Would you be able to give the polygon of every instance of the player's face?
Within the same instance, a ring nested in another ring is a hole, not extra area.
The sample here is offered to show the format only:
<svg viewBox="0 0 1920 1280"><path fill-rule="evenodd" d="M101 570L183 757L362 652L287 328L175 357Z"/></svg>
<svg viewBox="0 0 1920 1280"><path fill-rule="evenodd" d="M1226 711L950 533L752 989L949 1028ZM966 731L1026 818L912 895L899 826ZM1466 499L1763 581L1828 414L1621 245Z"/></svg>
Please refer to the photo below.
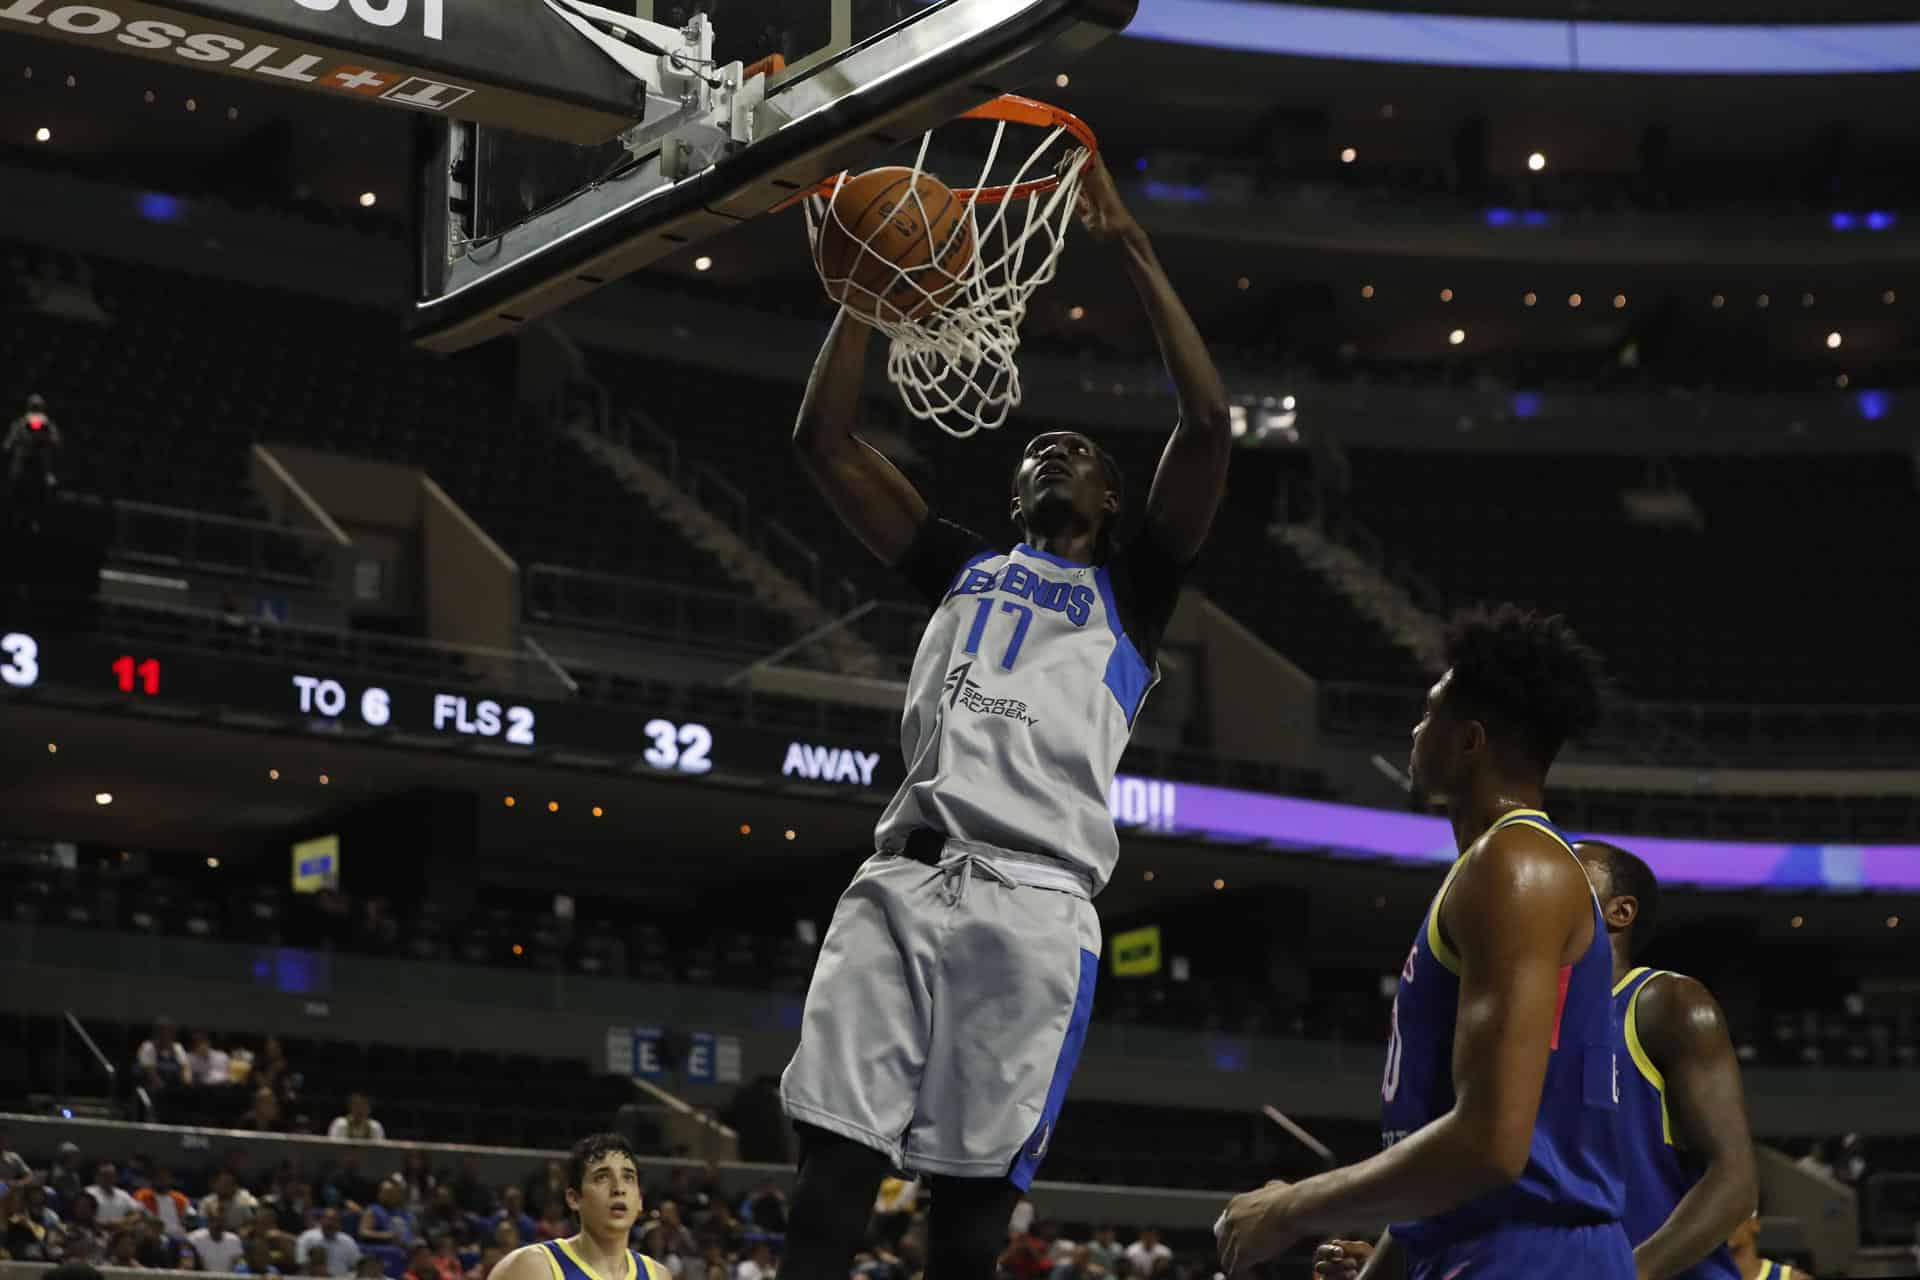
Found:
<svg viewBox="0 0 1920 1280"><path fill-rule="evenodd" d="M1049 531L1079 524L1096 528L1119 505L1108 487L1106 475L1089 437L1073 432L1057 432L1040 435L1028 444L1016 474L1013 515L1032 531Z"/></svg>
<svg viewBox="0 0 1920 1280"><path fill-rule="evenodd" d="M637 1169L629 1156L615 1153L605 1156L591 1163L584 1172L581 1189L568 1189L567 1205L579 1217L584 1231L591 1236L629 1231L641 1213L642 1201Z"/></svg>
<svg viewBox="0 0 1920 1280"><path fill-rule="evenodd" d="M1408 768L1411 790L1416 803L1444 801L1449 770L1444 744L1449 735L1443 709L1444 700L1452 678L1450 670L1429 689L1423 702L1421 718L1413 728Z"/></svg>

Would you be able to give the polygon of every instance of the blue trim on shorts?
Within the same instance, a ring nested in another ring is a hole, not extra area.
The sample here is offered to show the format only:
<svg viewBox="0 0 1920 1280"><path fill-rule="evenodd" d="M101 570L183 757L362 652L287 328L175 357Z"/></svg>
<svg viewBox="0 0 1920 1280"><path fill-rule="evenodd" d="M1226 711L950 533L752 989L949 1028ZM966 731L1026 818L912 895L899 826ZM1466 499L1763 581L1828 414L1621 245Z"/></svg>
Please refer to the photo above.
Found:
<svg viewBox="0 0 1920 1280"><path fill-rule="evenodd" d="M1049 1088L1040 1122L1027 1139L1009 1173L1009 1180L1022 1192L1029 1189L1050 1146L1067 1090L1081 1054L1090 1020L1099 968L1099 954L1083 949L1080 953L1080 970L1074 1005Z"/></svg>

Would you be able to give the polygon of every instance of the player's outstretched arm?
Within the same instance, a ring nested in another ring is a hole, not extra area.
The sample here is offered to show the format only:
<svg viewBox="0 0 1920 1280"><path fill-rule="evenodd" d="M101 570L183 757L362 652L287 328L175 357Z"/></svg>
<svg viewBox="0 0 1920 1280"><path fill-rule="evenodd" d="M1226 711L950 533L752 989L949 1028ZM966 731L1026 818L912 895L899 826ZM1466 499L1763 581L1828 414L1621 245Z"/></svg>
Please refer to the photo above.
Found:
<svg viewBox="0 0 1920 1280"><path fill-rule="evenodd" d="M892 462L855 432L871 328L843 310L839 315L813 369L792 438L803 467L849 529L886 565L896 565L905 557L927 516L927 505L913 485Z"/></svg>
<svg viewBox="0 0 1920 1280"><path fill-rule="evenodd" d="M1290 1186L1277 1183L1234 1199L1224 1221L1222 1260L1234 1274L1274 1256L1302 1237L1355 1221L1406 1221L1443 1213L1515 1180L1527 1167L1561 994L1558 979L1564 953L1590 908L1591 893L1579 864L1546 838L1522 826L1496 833L1457 877L1442 906L1442 924L1460 959L1460 987L1452 1067L1457 1099L1452 1111L1361 1164L1329 1172Z"/></svg>
<svg viewBox="0 0 1920 1280"><path fill-rule="evenodd" d="M1702 983L1680 975L1662 975L1648 981L1637 998L1635 1019L1642 1044L1655 1069L1663 1075L1673 1141L1704 1166L1704 1175L1674 1209L1664 1224L1635 1250L1636 1266L1641 1280L1668 1280L1708 1257L1753 1211L1758 1199L1757 1174L1739 1064L1722 1009Z"/></svg>
<svg viewBox="0 0 1920 1280"><path fill-rule="evenodd" d="M1164 549L1183 567L1195 557L1204 542L1224 494L1231 450L1230 408L1224 383L1192 318L1158 260L1148 236L1127 209L1104 162L1096 155L1089 163L1081 194L1081 219L1093 238L1120 243L1129 275L1141 299L1180 401L1180 420L1163 455L1148 497L1147 519L1163 540Z"/></svg>

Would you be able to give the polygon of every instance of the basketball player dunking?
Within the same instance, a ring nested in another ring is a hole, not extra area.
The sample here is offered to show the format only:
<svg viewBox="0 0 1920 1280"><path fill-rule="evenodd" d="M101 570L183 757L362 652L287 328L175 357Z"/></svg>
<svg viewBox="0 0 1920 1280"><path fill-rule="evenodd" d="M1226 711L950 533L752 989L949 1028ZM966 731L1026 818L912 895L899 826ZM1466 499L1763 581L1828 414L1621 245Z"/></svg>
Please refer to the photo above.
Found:
<svg viewBox="0 0 1920 1280"><path fill-rule="evenodd" d="M1107 792L1138 712L1156 678L1155 653L1187 568L1204 541L1223 492L1231 444L1226 392L1199 334L1143 234L1096 158L1081 191L1081 220L1093 238L1113 244L1138 292L1180 399L1180 417L1154 477L1139 538L1114 546L1124 498L1121 475L1107 454L1081 433L1051 432L1029 442L1013 478L1011 512L1023 540L1011 550L937 516L896 467L855 432L870 330L843 310L817 362L794 435L803 466L852 532L936 606L914 659L901 731L907 776L876 827L875 850L843 895L824 940L805 1004L799 1047L782 1080L782 1100L802 1139L782 1280L845 1280L883 1177L895 1166L933 1176L928 1270L946 1280L990 1278L1015 1204L1043 1159L1089 1021L1101 939L1091 900L1111 876L1119 852Z"/></svg>
<svg viewBox="0 0 1920 1280"><path fill-rule="evenodd" d="M1630 852L1597 840L1574 846L1601 901L1613 953L1613 997L1621 1058L1621 1139L1625 1194L1624 1222L1643 1280L1741 1280L1739 1268L1724 1243L1751 1215L1758 1198L1757 1177L1739 1064L1722 1011L1709 991L1693 978L1632 964L1652 939L1658 920L1659 883L1644 862Z"/></svg>
<svg viewBox="0 0 1920 1280"><path fill-rule="evenodd" d="M1412 1280L1530 1280L1558 1274L1589 1280L1635 1280L1634 1257L1621 1223L1623 1196L1615 1133L1619 1089L1611 1029L1611 954L1600 904L1571 848L1540 809L1546 775L1563 742L1592 724L1599 708L1597 659L1560 620L1506 608L1460 617L1447 635L1448 670L1430 691L1414 736L1409 769L1417 796L1444 803L1460 853L1434 899L1400 976L1382 1090L1383 1152L1361 1163L1290 1185L1277 1182L1234 1199L1218 1226L1223 1264L1236 1277L1307 1236L1355 1221L1393 1222L1361 1276L1407 1275Z"/></svg>
<svg viewBox="0 0 1920 1280"><path fill-rule="evenodd" d="M629 1234L641 1215L642 1201L637 1164L626 1138L610 1133L590 1136L573 1145L567 1164L566 1206L579 1220L582 1230L569 1238L528 1245L510 1252L491 1273L493 1280L672 1280L665 1266L628 1248Z"/></svg>

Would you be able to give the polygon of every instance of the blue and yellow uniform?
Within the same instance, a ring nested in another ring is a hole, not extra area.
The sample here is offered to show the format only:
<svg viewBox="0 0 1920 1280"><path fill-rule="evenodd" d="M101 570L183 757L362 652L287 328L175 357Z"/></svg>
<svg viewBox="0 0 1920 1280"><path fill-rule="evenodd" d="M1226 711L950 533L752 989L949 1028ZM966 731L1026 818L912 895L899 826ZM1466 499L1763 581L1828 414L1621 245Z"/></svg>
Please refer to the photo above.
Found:
<svg viewBox="0 0 1920 1280"><path fill-rule="evenodd" d="M552 1274L552 1280L672 1280L671 1274L665 1266L635 1251L628 1250L628 1265L623 1275L603 1276L588 1264L563 1240L549 1240L535 1246L545 1255Z"/></svg>
<svg viewBox="0 0 1920 1280"><path fill-rule="evenodd" d="M1515 1182L1440 1215L1391 1227L1408 1258L1408 1280L1486 1280L1563 1275L1589 1280L1635 1280L1632 1250L1621 1222L1624 1204L1616 1131L1619 1088L1611 998L1612 956L1598 899L1593 900L1593 941L1584 955L1560 970L1560 1006L1527 1166ZM1440 928L1441 907L1462 862L1456 862L1436 895L1401 974L1382 1090L1383 1143L1389 1146L1447 1114L1456 1103L1451 1066L1460 990L1459 959ZM1503 816L1488 833L1522 823L1543 832L1574 856L1564 836L1538 810L1516 810Z"/></svg>
<svg viewBox="0 0 1920 1280"><path fill-rule="evenodd" d="M1641 967L1628 972L1613 989L1613 1004L1621 1039L1619 1049L1634 1065L1621 1084L1620 1137L1626 1200L1624 1221L1629 1237L1636 1245L1652 1237L1705 1173L1675 1144L1662 1074L1645 1051L1638 1027L1638 1001L1647 983L1667 972ZM1678 1280L1741 1280L1741 1273L1729 1249L1724 1244L1699 1263L1679 1274Z"/></svg>

